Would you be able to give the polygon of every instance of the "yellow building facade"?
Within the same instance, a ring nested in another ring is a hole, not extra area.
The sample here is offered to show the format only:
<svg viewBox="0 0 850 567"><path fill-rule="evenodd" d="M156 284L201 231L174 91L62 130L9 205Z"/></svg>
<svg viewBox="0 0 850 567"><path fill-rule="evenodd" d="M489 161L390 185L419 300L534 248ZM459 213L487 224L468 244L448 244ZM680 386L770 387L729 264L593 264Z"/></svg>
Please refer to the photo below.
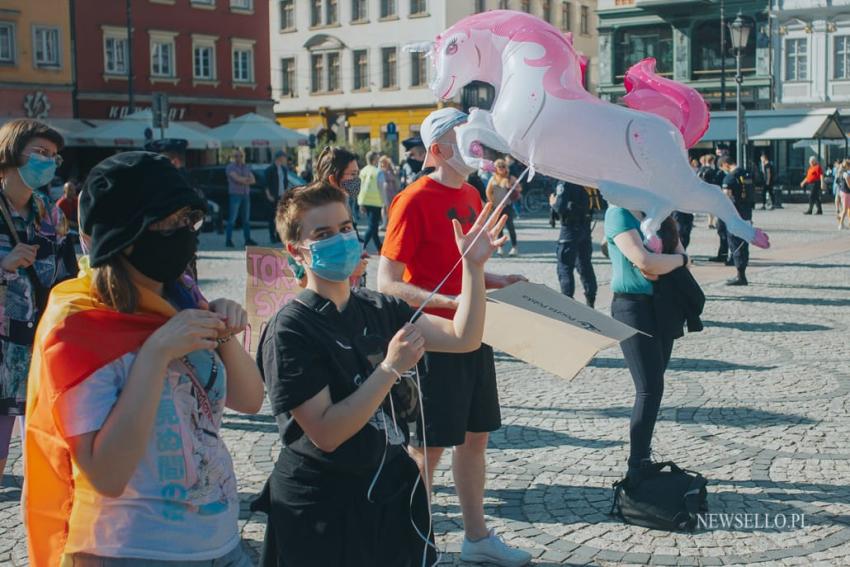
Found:
<svg viewBox="0 0 850 567"><path fill-rule="evenodd" d="M3 0L0 4L0 120L23 117L41 118L69 118L73 116L72 90L74 78L74 67L69 0Z"/></svg>

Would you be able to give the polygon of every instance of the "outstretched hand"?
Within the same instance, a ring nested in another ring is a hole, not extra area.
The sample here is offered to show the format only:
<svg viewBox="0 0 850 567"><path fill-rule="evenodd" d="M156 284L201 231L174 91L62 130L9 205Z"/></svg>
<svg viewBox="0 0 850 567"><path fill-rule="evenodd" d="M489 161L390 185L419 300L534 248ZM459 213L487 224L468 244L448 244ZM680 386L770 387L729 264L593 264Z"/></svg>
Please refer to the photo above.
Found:
<svg viewBox="0 0 850 567"><path fill-rule="evenodd" d="M507 221L507 216L498 214L492 215L493 205L489 202L484 208L469 231L465 235L460 222L456 219L452 220L455 235L456 243L461 254L466 253L465 259L475 266L482 267L491 258L498 248L505 244L507 236L499 236ZM497 213L501 213L501 207ZM477 237L480 232L481 236Z"/></svg>

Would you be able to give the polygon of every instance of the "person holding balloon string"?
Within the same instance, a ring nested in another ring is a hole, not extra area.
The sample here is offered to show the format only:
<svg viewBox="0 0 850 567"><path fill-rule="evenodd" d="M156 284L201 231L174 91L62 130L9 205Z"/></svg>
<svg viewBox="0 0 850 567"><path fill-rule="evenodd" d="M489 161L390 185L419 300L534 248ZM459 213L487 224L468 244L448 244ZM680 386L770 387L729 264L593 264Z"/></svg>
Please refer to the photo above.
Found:
<svg viewBox="0 0 850 567"><path fill-rule="evenodd" d="M491 215L492 205L484 208L465 235L458 220L452 222L457 249L466 252L462 267L462 288L453 320L427 315L415 318L414 310L403 301L363 288L352 290L347 280L360 262L362 245L355 234L346 192L322 181L289 191L279 203L276 218L278 230L289 254L305 269L308 288L275 315L261 337L257 357L284 444L273 472L255 508L269 513L261 564L265 566L298 567L340 567L383 565L401 567L436 563L436 549L431 538L428 496L416 463L406 452L407 424L395 417L399 402L394 393L403 374L415 367L426 350L442 352L470 352L480 347L485 317L485 263L505 239L498 237L507 219Z"/></svg>

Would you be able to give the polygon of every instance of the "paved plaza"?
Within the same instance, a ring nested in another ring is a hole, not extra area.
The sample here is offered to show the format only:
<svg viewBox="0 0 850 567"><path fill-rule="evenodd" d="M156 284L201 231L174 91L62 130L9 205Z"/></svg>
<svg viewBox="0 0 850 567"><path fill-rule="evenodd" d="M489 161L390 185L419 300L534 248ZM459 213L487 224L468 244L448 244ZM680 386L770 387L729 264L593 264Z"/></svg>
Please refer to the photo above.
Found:
<svg viewBox="0 0 850 567"><path fill-rule="evenodd" d="M754 251L748 288L726 288L721 281L733 275L734 268L708 266L699 260L716 252L716 236L699 217L691 250L708 299L703 319L707 329L676 342L654 442L654 456L701 472L708 478L710 512L759 514L787 518L788 527L703 529L693 534L674 534L628 526L609 517L612 484L624 473L633 386L619 349L605 350L572 381L566 381L497 352L503 427L491 437L485 505L490 524L509 541L534 553L536 565L850 565L850 370L847 363L850 340L850 231L838 232L832 215L804 217L798 204L780 211L756 212L755 222L770 233L774 247L770 252ZM243 502L242 527L244 541L255 554L264 534L264 516L248 512L248 502L259 492L279 452L278 428L266 409L257 416L226 414L223 435L233 454ZM539 218L518 220L521 257L493 260L490 270L503 273L520 272L532 280L557 288L554 259L557 232ZM26 565L26 552L19 507L21 475L20 445L14 444L8 475L0 492L0 565ZM200 269L203 288L209 298L224 296L239 299L244 295L244 253L224 250L222 236L206 234ZM437 538L448 564L463 565L458 558L463 532L447 454L435 480L434 521ZM596 247L594 259L600 281L607 286L611 269ZM611 294L600 295L600 307L607 312ZM790 527L791 517L805 517L805 526ZM254 237L264 243L267 232L256 230Z"/></svg>

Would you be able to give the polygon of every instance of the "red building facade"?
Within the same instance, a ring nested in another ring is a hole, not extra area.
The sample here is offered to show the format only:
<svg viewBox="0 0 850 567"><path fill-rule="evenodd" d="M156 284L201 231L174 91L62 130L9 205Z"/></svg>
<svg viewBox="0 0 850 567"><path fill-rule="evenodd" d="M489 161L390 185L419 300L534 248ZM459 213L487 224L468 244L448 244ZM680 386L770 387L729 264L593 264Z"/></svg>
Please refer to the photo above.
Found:
<svg viewBox="0 0 850 567"><path fill-rule="evenodd" d="M129 54L132 50L134 109L150 108L152 93L168 93L171 119L199 122L211 127L226 123L230 118L252 112L272 117L269 33L269 0L131 0L132 49L128 42L126 1L76 0L73 4L76 51L77 117L87 119L119 119L127 114L129 107Z"/></svg>

